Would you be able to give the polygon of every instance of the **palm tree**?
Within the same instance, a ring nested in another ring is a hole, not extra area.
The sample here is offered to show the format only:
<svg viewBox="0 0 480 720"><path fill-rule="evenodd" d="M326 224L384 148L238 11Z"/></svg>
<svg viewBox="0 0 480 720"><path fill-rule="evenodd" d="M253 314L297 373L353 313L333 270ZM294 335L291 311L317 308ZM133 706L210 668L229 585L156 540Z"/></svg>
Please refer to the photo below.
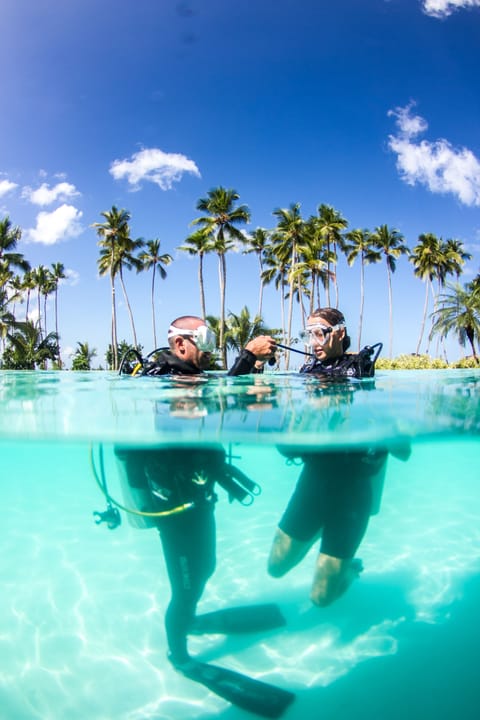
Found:
<svg viewBox="0 0 480 720"><path fill-rule="evenodd" d="M141 252L138 257L141 263L142 270L146 271L152 268L151 302L152 314L152 321L154 348L157 348L155 313L155 304L154 300L155 294L155 284L156 270L162 279L166 279L167 273L164 266L168 266L173 260L172 256L168 253L160 254L160 245L161 243L159 239L155 239L147 241L146 246L147 249Z"/></svg>
<svg viewBox="0 0 480 720"><path fill-rule="evenodd" d="M325 289L327 285L327 277L332 280L334 273L330 272L328 276L328 258L326 250L326 240L319 226L318 219L316 216L312 216L305 222L304 235L304 240L300 250L301 259L300 263L310 275L310 288L309 295L310 299L309 308L309 313L312 314L315 305L321 307L320 292L320 282Z"/></svg>
<svg viewBox="0 0 480 720"><path fill-rule="evenodd" d="M7 215L0 223L0 261L6 262L9 268L14 267L26 272L30 269L30 264L24 258L23 254L14 251L21 238L22 232L19 227L13 227Z"/></svg>
<svg viewBox="0 0 480 720"><path fill-rule="evenodd" d="M100 247L100 257L97 262L99 269L100 275L109 274L111 286L112 315L111 326L111 342L113 357L113 369L118 370L118 351L117 328L116 306L115 287L115 277L119 270L116 248L118 243L125 237L130 238L130 233L129 222L131 217L129 212L123 209L119 210L113 205L110 211L105 211L100 213L105 219L105 223L94 223L93 227L97 229L97 234L100 238L98 244Z"/></svg>
<svg viewBox="0 0 480 720"><path fill-rule="evenodd" d="M39 367L43 367L48 360L56 361L57 357L57 338L54 331L43 337L40 328L30 320L26 322L18 323L13 332L8 333L8 338L9 346L5 352L4 357L4 367L11 369L22 369L33 370Z"/></svg>
<svg viewBox="0 0 480 720"><path fill-rule="evenodd" d="M48 296L55 291L55 283L51 271L46 267L45 280L41 288L41 293L43 297L44 332L46 335L47 331L47 304Z"/></svg>
<svg viewBox="0 0 480 720"><path fill-rule="evenodd" d="M9 279L8 284L9 289L10 293L8 298L8 302L12 304L12 313L15 318L15 306L17 302L24 302L23 291L23 278L18 275L15 275ZM2 285L1 278L0 280L0 288ZM0 265L1 268L1 262ZM0 273L1 276L1 270Z"/></svg>
<svg viewBox="0 0 480 720"><path fill-rule="evenodd" d="M235 240L244 242L244 234L235 226L250 222L250 211L246 205L235 206L240 195L234 190L218 187L208 191L207 197L199 199L197 209L208 214L194 220L192 224L204 228L207 233L211 233L213 248L219 259L220 307L220 346L224 367L226 367L226 348L224 343L225 321L226 273L226 253L233 248Z"/></svg>
<svg viewBox="0 0 480 720"><path fill-rule="evenodd" d="M48 285L49 277L49 270L43 265L42 264L31 270L31 275L33 287L37 292L37 311L38 317L37 322L40 335L42 335L41 308L41 296L44 295L44 311L45 313L46 299L45 291ZM44 319L44 329L46 333L46 316Z"/></svg>
<svg viewBox="0 0 480 720"><path fill-rule="evenodd" d="M477 292L480 291L480 273L469 283L468 283L467 287L471 293Z"/></svg>
<svg viewBox="0 0 480 720"><path fill-rule="evenodd" d="M58 330L58 287L60 280L65 279L66 277L64 264L57 262L52 264L51 277L54 290L54 303L55 325L55 331L58 338L60 338ZM60 352L59 339L57 350L59 367L61 368L62 364Z"/></svg>
<svg viewBox="0 0 480 720"><path fill-rule="evenodd" d="M447 259L448 265L448 274L456 276L457 284L465 262L471 260L472 256L470 253L466 252L463 244L460 240L454 239L447 239L443 245L443 249Z"/></svg>
<svg viewBox="0 0 480 720"><path fill-rule="evenodd" d="M389 323L390 329L389 352L389 357L392 357L393 345L393 309L392 286L392 275L396 269L396 261L402 254L409 254L409 249L404 243L404 237L398 230L389 228L386 224L376 227L371 237L374 248L381 252L385 258L387 271L389 306Z"/></svg>
<svg viewBox="0 0 480 720"><path fill-rule="evenodd" d="M287 333L286 344L290 346L292 334L291 330L292 326L294 290L294 285L297 284L297 288L298 296L301 303L301 287L299 278L295 271L298 258L299 250L304 240L305 234L305 222L301 216L299 203L291 204L289 208L278 208L272 212L277 217L278 221L272 237L275 254L284 257L289 256L287 277L289 284L289 301L287 321ZM288 370L290 352L286 357L286 369Z"/></svg>
<svg viewBox="0 0 480 720"><path fill-rule="evenodd" d="M338 307L338 290L337 273L331 272L331 263L336 264L338 259L337 250L337 246L343 249L343 239L340 232L348 227L348 221L336 210L331 206L322 203L318 208L318 216L316 219L318 227L326 242L326 252L327 272L325 277L326 281L326 302L327 306L331 306L330 297L330 278L333 274L335 293L335 307Z"/></svg>
<svg viewBox="0 0 480 720"><path fill-rule="evenodd" d="M353 229L345 235L347 242L345 249L347 256L347 263L351 266L359 256L360 258L360 307L359 320L358 343L358 351L361 347L361 339L363 322L364 300L364 278L365 266L372 263L378 263L381 259L381 253L373 245L371 234L367 229Z"/></svg>
<svg viewBox="0 0 480 720"><path fill-rule="evenodd" d="M26 299L25 320L28 321L29 309L31 292L36 287L34 274L30 270L24 273L23 279L22 286L23 291L26 291Z"/></svg>
<svg viewBox="0 0 480 720"><path fill-rule="evenodd" d="M414 266L414 275L425 282L425 296L423 313L419 336L416 348L416 354L419 355L421 343L423 338L428 310L429 298L429 293L433 293L432 282L438 274L441 263L440 241L433 233L424 233L419 236L418 240L418 244L413 247L410 255L409 260Z"/></svg>
<svg viewBox="0 0 480 720"><path fill-rule="evenodd" d="M243 254L249 254L253 252L257 255L259 266L260 287L259 296L259 301L257 315L261 316L262 312L263 296L264 284L263 275L264 267L263 262L265 255L265 253L270 241L270 235L268 230L258 227L252 234L247 236L245 241L246 247Z"/></svg>
<svg viewBox="0 0 480 720"><path fill-rule="evenodd" d="M11 295L7 290L7 285L11 286L13 272L7 268L6 261L0 262L0 336L2 351L4 350L5 342L9 332L18 324L15 319L14 313L7 309L9 303L14 302L19 298L19 293L15 292Z"/></svg>
<svg viewBox="0 0 480 720"><path fill-rule="evenodd" d="M198 255L199 259L199 268L198 273L200 296L201 316L205 321L206 317L205 292L204 287L203 266L204 256L209 252L213 250L213 243L211 237L211 233L209 229L201 229L187 237L184 245L178 247L178 250L185 252L191 255Z"/></svg>
<svg viewBox="0 0 480 720"><path fill-rule="evenodd" d="M228 318L227 329L225 336L225 340L228 347L239 352L253 338L259 335L268 333L269 331L263 322L262 317L256 314L252 320L248 307L244 306L239 315L229 311Z"/></svg>
<svg viewBox="0 0 480 720"><path fill-rule="evenodd" d="M97 354L96 348L90 348L88 342L81 343L83 342L77 341L77 348L72 359L72 371L87 371L91 370L91 361Z"/></svg>
<svg viewBox="0 0 480 720"><path fill-rule="evenodd" d="M123 273L124 268L131 270L132 268L136 269L137 273L141 272L143 265L140 259L133 254L144 245L144 241L140 237L135 240L128 238L123 238L122 242L117 246L119 267L118 274L130 321L132 332L134 347L138 349L138 345L134 320L132 311L124 280Z"/></svg>
<svg viewBox="0 0 480 720"><path fill-rule="evenodd" d="M462 287L459 283L447 284L448 291L440 296L440 305L433 313L434 320L431 332L431 336L438 334L444 339L451 331L457 336L460 344L463 348L468 340L474 357L478 362L478 358L475 348L475 338L479 343L480 335L480 291L472 291L469 285Z"/></svg>
<svg viewBox="0 0 480 720"><path fill-rule="evenodd" d="M269 245L266 250L264 261L265 268L262 274L262 280L264 284L270 284L273 280L276 291L280 290L281 314L281 327L283 343L285 343L286 334L285 319L285 290L287 286L287 278L289 263L289 257L288 250L281 246Z"/></svg>

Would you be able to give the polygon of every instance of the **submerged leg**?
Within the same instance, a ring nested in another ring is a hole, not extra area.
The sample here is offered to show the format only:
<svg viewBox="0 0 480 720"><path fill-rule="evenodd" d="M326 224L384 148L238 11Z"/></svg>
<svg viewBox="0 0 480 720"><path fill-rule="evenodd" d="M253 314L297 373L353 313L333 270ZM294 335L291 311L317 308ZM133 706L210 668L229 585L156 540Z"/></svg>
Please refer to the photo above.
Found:
<svg viewBox="0 0 480 720"><path fill-rule="evenodd" d="M160 532L171 588L171 598L165 616L165 626L171 659L174 664L180 664L188 662L187 634L193 622L197 604L204 590L206 583L215 570L215 525L212 507L202 506L179 515L163 518L160 524Z"/></svg>
<svg viewBox="0 0 480 720"><path fill-rule="evenodd" d="M317 536L308 541L296 540L279 528L277 528L274 538L269 557L267 566L269 574L273 577L281 577L298 564L303 559L319 536Z"/></svg>
<svg viewBox="0 0 480 720"><path fill-rule="evenodd" d="M313 603L320 607L324 607L330 604L343 595L353 581L358 578L363 569L363 565L361 560L357 558L349 559L342 559L330 556L320 552L317 560L315 573L310 596Z"/></svg>

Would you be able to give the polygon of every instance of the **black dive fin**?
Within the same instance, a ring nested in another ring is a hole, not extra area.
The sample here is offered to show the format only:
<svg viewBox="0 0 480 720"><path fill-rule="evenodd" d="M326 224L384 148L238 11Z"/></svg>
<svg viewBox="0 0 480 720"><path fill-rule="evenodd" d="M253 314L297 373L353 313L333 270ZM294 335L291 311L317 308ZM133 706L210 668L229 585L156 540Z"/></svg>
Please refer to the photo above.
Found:
<svg viewBox="0 0 480 720"><path fill-rule="evenodd" d="M286 621L278 606L273 603L232 607L196 616L193 624L189 632L196 635L205 633L220 634L236 634L260 632L286 626Z"/></svg>
<svg viewBox="0 0 480 720"><path fill-rule="evenodd" d="M238 707L264 717L273 718L279 718L294 699L295 695L289 691L225 668L192 660L176 668L186 677L203 685L216 694Z"/></svg>

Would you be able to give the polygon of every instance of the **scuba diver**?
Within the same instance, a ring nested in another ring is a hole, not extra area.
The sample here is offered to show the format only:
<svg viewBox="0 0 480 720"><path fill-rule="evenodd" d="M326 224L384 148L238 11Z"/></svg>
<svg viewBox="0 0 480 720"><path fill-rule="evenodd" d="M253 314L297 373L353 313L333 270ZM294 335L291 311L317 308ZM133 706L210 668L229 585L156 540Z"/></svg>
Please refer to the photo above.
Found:
<svg viewBox="0 0 480 720"><path fill-rule="evenodd" d="M120 368L120 374L134 374L154 376L159 375L199 375L210 366L212 355L216 348L216 336L201 318L194 316L181 316L172 322L168 331L168 349L153 350L144 362L137 352L133 351L139 362L133 369L128 362L129 352L123 359ZM274 357L276 345L275 341L271 336L261 335L247 342L227 375L240 375L260 371L263 362Z"/></svg>
<svg viewBox="0 0 480 720"><path fill-rule="evenodd" d="M379 477L382 484L388 452L403 460L409 459L410 447L401 444L392 448L377 447L334 449L282 447L278 449L291 462L297 460L303 461L303 468L292 496L276 530L268 561L268 573L275 578L283 576L303 559L316 541L321 537L320 548L316 563L310 597L314 604L322 607L330 604L343 594L363 569L362 561L354 557L367 529L370 515L374 512L373 491ZM381 349L381 344L366 348L357 354L347 352L350 345L343 314L335 308L319 308L309 316L303 338L313 352L313 357L303 365L299 372L317 378L322 392L322 382L329 381L331 402L341 401L342 385L347 391L347 396L352 399L350 379L370 378L374 376L375 362Z"/></svg>
<svg viewBox="0 0 480 720"><path fill-rule="evenodd" d="M150 516L154 510L154 522L159 532L172 594L165 615L168 657L173 666L187 677L204 685L233 704L266 717L278 717L293 700L293 693L224 668L197 661L188 652L188 635L206 633L256 632L285 625L285 620L275 604L228 608L197 616L197 606L208 580L216 568L216 534L214 510L217 497L215 490L217 484L224 487L230 496L241 501L248 493L255 494L257 486L229 462L220 444L199 445L172 444L145 448L118 446L114 449L122 475L133 494L137 493L144 498ZM195 316L182 316L173 321L168 331L169 349L156 351L154 359L140 363L133 369L122 361L123 373L157 376L176 376L175 382L181 381L181 376L190 376L193 383L208 368L216 345L215 336L202 319ZM273 356L275 341L267 336L259 336L249 342L237 359L229 374L247 374L256 364Z"/></svg>

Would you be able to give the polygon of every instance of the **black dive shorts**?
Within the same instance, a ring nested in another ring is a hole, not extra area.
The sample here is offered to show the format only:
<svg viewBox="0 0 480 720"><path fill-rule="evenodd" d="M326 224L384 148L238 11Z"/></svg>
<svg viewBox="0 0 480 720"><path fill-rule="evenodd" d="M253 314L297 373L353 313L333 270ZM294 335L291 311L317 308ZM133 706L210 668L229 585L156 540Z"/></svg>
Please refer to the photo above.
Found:
<svg viewBox="0 0 480 720"><path fill-rule="evenodd" d="M283 515L279 524L280 529L294 539L304 542L310 541L321 532L322 537L320 551L330 556L345 559L353 557L366 531L372 505L372 494L370 478L378 473L379 465L383 465L387 456L387 452L373 453L366 450L360 451L333 451L310 454L304 457L304 466L294 492Z"/></svg>

